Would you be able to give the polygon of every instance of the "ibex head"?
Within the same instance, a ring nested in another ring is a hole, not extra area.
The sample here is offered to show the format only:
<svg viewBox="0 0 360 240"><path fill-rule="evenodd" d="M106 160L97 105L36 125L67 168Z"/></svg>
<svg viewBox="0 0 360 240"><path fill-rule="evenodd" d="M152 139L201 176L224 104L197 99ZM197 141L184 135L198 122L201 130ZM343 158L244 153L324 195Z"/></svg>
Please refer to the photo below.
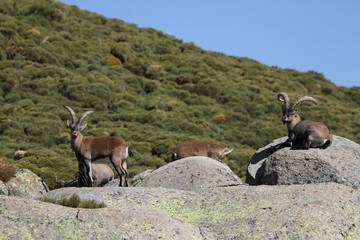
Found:
<svg viewBox="0 0 360 240"><path fill-rule="evenodd" d="M67 121L67 125L71 130L71 136L75 138L80 134L80 133L87 125L86 123L82 125L82 122L84 118L88 115L94 111L88 111L82 114L80 118L77 121L76 118L75 113L70 107L66 106L64 106L70 113L72 118L72 122Z"/></svg>
<svg viewBox="0 0 360 240"><path fill-rule="evenodd" d="M315 104L317 104L317 100L316 99L312 97L306 96L300 98L292 104L290 104L290 100L287 94L283 92L282 92L278 94L278 100L279 100L285 103L281 106L283 115L282 116L282 120L284 124L292 122L298 122L302 119L301 118L299 114L300 112L299 110L295 110L295 107L302 102L307 101L309 101Z"/></svg>

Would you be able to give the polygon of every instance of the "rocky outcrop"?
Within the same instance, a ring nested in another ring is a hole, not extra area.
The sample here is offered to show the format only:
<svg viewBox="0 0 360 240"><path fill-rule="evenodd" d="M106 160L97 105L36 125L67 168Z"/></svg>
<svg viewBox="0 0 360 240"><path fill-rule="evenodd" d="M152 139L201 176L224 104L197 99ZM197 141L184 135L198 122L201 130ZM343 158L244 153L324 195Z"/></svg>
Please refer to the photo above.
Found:
<svg viewBox="0 0 360 240"><path fill-rule="evenodd" d="M181 240L186 239L215 239L212 234L206 229L201 229L192 225L173 218L157 210L140 208L121 208L89 209L75 209L47 203L45 203L30 199L21 199L16 197L4 196L0 196L0 226L2 239L105 239L177 239Z"/></svg>
<svg viewBox="0 0 360 240"><path fill-rule="evenodd" d="M225 186L233 186L242 184L241 179L225 164L218 161L207 157L197 156L195 157L188 157L170 163L148 174L142 180L135 184L135 186L144 187L156 187L171 188L183 190L196 190L200 188L211 188Z"/></svg>
<svg viewBox="0 0 360 240"><path fill-rule="evenodd" d="M154 209L183 222L189 223L198 228L204 229L208 228L218 239L341 239L359 236L360 232L360 210L359 206L360 192L347 186L334 183L315 184L284 186L250 186L242 185L230 187L204 188L193 191L186 191L174 189L158 188L144 188L140 187L128 188L111 187L103 188L70 188L58 189L48 193L44 196L57 199L77 193L81 199L95 199L100 202L105 202L109 208L132 209Z"/></svg>
<svg viewBox="0 0 360 240"><path fill-rule="evenodd" d="M354 239L360 236L360 192L351 183L355 183L353 177L343 178L348 180L339 184L334 182L299 185L283 185L273 186L267 185L253 186L243 185L226 165L211 159L197 157L176 161L156 170L140 174L135 187L124 188L115 186L100 188L62 188L45 193L43 197L54 199L69 198L75 193L83 200L91 200L107 204L106 208L92 210L68 208L36 200L7 196L0 196L0 228L5 239L22 239L27 238L46 239L50 236L55 239L183 239ZM347 151L346 159L340 161L335 158L326 162L331 166L342 166L343 177L349 171L345 164L346 160L355 165L358 155L357 144L343 138L335 137L334 144L325 150L316 149L292 151L283 145L286 138L278 139L255 154L256 158L249 167L249 174L257 177L261 168L264 174L269 157L280 153L282 157L303 152L303 158L285 164L301 164L296 169L312 172L314 164L303 165L305 160L326 166L323 162L324 156L332 157L335 152ZM327 168L318 168L319 179ZM260 163L259 168L250 168L257 166L256 163ZM336 173L341 172L337 168Z"/></svg>
<svg viewBox="0 0 360 240"><path fill-rule="evenodd" d="M34 173L27 169L19 169L18 171L13 178L11 178L7 183L6 181L6 186L8 190L9 195L22 197L27 198L40 199L42 195L48 191L50 191L49 190L48 186L44 183L42 179L40 178L35 174Z"/></svg>
<svg viewBox="0 0 360 240"><path fill-rule="evenodd" d="M360 188L360 145L345 138L334 135L334 141L332 145L325 149L312 148L308 150L291 150L290 147L283 147L287 137L277 139L268 145L258 150L254 155L248 167L246 182L251 185L259 185L263 184L272 185L307 184L311 183L334 182L341 183L356 188Z"/></svg>

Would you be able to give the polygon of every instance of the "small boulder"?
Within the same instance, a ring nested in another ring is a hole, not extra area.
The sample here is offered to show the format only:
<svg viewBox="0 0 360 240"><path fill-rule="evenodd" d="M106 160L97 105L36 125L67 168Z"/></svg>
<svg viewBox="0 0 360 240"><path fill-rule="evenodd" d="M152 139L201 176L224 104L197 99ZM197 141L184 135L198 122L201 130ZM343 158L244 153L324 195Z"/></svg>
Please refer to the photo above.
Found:
<svg viewBox="0 0 360 240"><path fill-rule="evenodd" d="M198 156L194 157L187 157L170 163L155 170L149 174L141 181L134 186L143 187L159 187L193 191L202 188L210 188L226 186L233 186L242 184L241 179L225 164L221 163L217 160L206 157Z"/></svg>
<svg viewBox="0 0 360 240"><path fill-rule="evenodd" d="M332 145L326 149L312 148L305 150L291 150L286 144L287 137L277 139L268 145L260 149L254 154L248 167L246 182L251 185L259 185L263 184L270 185L311 184L310 183L334 182L341 183L356 188L360 188L360 156L360 145L343 137L334 136L334 141Z"/></svg>
<svg viewBox="0 0 360 240"><path fill-rule="evenodd" d="M49 191L49 189L45 182L35 174L29 170L27 169L19 169L15 176L9 180L6 184L7 187L9 191L9 195L28 198L39 199L40 199L43 194Z"/></svg>
<svg viewBox="0 0 360 240"><path fill-rule="evenodd" d="M29 156L29 155L26 151L20 150L19 150L15 152L14 157L15 160L18 160L25 157Z"/></svg>

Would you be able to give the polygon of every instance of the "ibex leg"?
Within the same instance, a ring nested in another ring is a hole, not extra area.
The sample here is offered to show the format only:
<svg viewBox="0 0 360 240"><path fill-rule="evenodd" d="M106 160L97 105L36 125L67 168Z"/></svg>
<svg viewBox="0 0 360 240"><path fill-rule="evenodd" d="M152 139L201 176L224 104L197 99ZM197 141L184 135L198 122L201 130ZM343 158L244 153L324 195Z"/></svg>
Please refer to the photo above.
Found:
<svg viewBox="0 0 360 240"><path fill-rule="evenodd" d="M92 172L91 160L86 159L85 162L86 167L88 176L90 180L90 185L91 187L93 183Z"/></svg>
<svg viewBox="0 0 360 240"><path fill-rule="evenodd" d="M126 174L122 167L122 165L120 161L116 160L114 161L111 157L110 160L114 168L118 174L119 178L119 187L122 187L126 185L127 186L124 181L124 178Z"/></svg>

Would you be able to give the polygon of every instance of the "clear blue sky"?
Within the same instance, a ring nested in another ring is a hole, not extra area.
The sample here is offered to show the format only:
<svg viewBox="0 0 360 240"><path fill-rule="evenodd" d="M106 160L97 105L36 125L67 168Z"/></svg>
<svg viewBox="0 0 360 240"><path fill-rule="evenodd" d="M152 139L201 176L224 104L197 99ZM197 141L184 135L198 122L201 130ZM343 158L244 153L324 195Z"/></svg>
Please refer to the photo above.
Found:
<svg viewBox="0 0 360 240"><path fill-rule="evenodd" d="M228 55L251 58L267 65L304 71L313 70L323 74L328 79L339 86L360 86L360 0L226 0L131 0L58 0L70 5L75 5L82 9L98 13L107 17L120 19L128 23L133 23L141 27L149 27L174 36L186 42L193 42L204 50L210 50L224 53Z"/></svg>

